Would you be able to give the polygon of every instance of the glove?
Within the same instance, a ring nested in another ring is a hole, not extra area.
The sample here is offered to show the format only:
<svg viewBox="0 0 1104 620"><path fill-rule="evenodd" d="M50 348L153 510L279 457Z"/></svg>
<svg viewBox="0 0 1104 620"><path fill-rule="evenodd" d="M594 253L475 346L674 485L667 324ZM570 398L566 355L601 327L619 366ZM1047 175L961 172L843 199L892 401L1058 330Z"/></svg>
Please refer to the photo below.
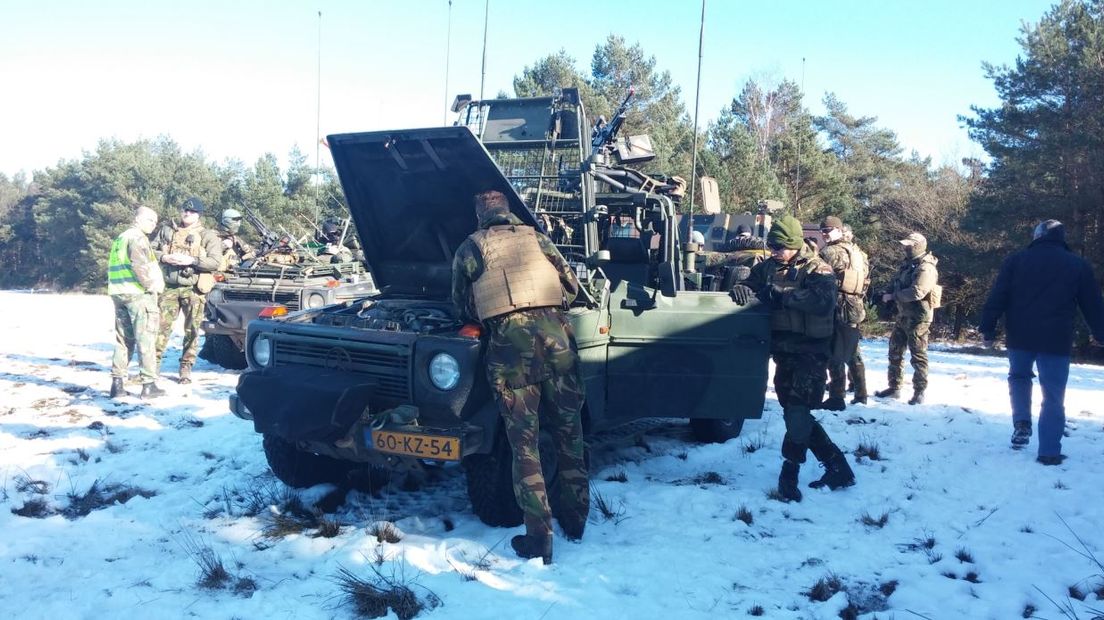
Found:
<svg viewBox="0 0 1104 620"><path fill-rule="evenodd" d="M753 297L754 293L751 288L743 284L735 284L730 291L730 296L738 306L744 306L748 304Z"/></svg>
<svg viewBox="0 0 1104 620"><path fill-rule="evenodd" d="M783 305L783 299L784 291L775 285L763 288L758 292L757 297L762 303L772 308L781 308Z"/></svg>

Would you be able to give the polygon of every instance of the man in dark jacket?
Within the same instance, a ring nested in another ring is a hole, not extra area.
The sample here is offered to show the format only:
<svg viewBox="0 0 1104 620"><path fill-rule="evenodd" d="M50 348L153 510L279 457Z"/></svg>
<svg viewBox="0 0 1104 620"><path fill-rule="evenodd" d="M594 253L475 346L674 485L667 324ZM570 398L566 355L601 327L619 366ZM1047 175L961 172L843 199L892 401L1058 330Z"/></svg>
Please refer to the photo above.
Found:
<svg viewBox="0 0 1104 620"><path fill-rule="evenodd" d="M997 321L1004 315L1010 369L1008 379L1014 429L1011 441L1014 448L1021 448L1029 442L1032 432L1031 400L1033 368L1037 368L1043 396L1038 425L1039 436L1038 463L1057 466L1064 459L1060 447L1065 421L1064 399L1072 347L1075 308L1080 309L1097 343L1104 342L1104 301L1090 265L1070 251L1064 240L1064 226L1056 220L1047 220L1036 226L1031 245L1005 259L984 307L979 328L987 347L994 346Z"/></svg>
<svg viewBox="0 0 1104 620"><path fill-rule="evenodd" d="M552 517L554 513L567 539L578 540L583 535L589 508L589 486L581 419L584 395L574 331L562 311L581 292L578 277L547 236L526 225L510 211L506 196L497 190L476 194L474 202L480 228L458 247L452 264L452 300L466 322L480 324L488 337L486 355L488 381L495 396L513 454L513 479L516 499L524 515L526 534L513 537L510 544L519 556L529 558L541 557L545 565L552 562ZM539 430L550 433L558 456L558 485L548 490L541 468Z"/></svg>

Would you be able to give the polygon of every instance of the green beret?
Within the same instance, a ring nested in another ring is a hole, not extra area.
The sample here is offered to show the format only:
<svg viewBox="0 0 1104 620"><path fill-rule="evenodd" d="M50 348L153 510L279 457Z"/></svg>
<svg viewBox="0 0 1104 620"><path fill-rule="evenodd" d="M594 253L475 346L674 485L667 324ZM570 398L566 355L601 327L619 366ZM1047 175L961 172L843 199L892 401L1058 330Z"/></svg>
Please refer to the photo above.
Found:
<svg viewBox="0 0 1104 620"><path fill-rule="evenodd" d="M768 245L780 245L788 249L801 249L804 244L803 232L801 222L791 215L787 215L773 220L767 238Z"/></svg>

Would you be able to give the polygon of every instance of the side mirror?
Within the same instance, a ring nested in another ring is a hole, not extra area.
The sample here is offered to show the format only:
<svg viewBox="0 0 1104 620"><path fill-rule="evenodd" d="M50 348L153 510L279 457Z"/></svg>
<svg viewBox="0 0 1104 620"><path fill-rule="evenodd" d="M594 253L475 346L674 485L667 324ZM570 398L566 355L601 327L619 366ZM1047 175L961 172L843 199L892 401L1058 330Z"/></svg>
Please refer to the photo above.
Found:
<svg viewBox="0 0 1104 620"><path fill-rule="evenodd" d="M700 178L700 183L702 199L702 206L704 213L714 215L721 212L721 206L719 194L719 187L715 178L704 176Z"/></svg>

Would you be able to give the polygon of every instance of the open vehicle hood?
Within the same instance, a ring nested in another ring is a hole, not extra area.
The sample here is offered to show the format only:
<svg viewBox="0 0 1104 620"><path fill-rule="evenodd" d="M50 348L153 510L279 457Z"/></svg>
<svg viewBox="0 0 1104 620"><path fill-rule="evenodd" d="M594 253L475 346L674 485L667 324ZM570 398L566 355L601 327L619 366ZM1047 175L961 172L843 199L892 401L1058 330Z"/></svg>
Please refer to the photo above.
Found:
<svg viewBox="0 0 1104 620"><path fill-rule="evenodd" d="M536 220L485 149L467 127L430 128L328 135L327 140L374 282L381 290L447 298L451 287L451 265L454 251L478 226L471 197L482 191L497 190L507 195L512 210L524 223L536 226Z"/></svg>

